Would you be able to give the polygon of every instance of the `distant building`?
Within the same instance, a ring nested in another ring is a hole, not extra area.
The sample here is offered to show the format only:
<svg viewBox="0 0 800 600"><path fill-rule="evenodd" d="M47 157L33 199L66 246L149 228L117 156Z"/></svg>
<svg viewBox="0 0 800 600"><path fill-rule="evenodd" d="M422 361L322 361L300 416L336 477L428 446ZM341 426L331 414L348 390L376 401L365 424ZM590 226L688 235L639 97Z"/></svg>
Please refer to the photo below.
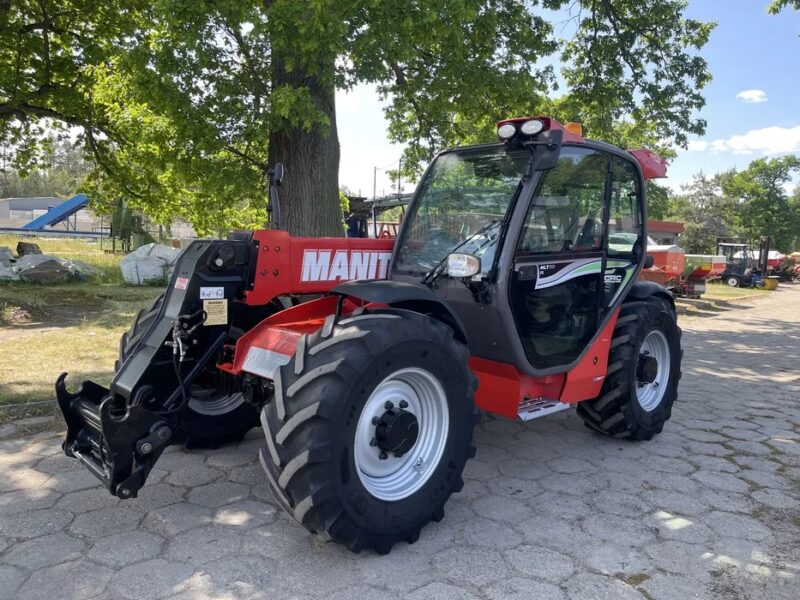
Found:
<svg viewBox="0 0 800 600"><path fill-rule="evenodd" d="M647 225L648 235L655 240L658 244L669 245L674 245L678 244L678 235L684 231L684 224L680 222L653 220L648 220Z"/></svg>

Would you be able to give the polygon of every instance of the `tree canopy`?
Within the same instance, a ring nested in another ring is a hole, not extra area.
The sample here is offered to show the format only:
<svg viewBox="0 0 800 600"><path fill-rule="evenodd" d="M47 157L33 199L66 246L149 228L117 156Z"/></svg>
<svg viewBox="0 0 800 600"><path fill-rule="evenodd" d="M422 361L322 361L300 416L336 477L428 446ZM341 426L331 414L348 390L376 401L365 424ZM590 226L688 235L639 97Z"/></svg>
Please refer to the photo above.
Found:
<svg viewBox="0 0 800 600"><path fill-rule="evenodd" d="M669 197L667 217L684 222L684 230L679 239L679 244L689 253L714 253L718 238L737 238L754 243L763 235L771 236L773 248L785 252L795 250L800 242L800 186L795 187L792 195L789 191L794 175L800 172L800 157L789 155L780 157L755 159L744 170L735 169L710 177L700 173L678 193Z"/></svg>
<svg viewBox="0 0 800 600"><path fill-rule="evenodd" d="M583 122L589 135L619 143L684 144L688 136L704 133L702 89L711 78L700 52L714 26L684 17L686 0L283 0L194 2L187 0L0 0L0 140L16 167L35 167L46 156L48 132L71 129L97 166L85 184L97 202L114 203L119 196L162 222L180 214L204 234L223 226L249 227L263 224L267 169L277 161L286 162L285 224L292 233L341 235L334 91L365 82L374 83L387 104L390 139L406 144L404 167L412 175L442 146L492 138L494 120L508 115L546 113Z"/></svg>

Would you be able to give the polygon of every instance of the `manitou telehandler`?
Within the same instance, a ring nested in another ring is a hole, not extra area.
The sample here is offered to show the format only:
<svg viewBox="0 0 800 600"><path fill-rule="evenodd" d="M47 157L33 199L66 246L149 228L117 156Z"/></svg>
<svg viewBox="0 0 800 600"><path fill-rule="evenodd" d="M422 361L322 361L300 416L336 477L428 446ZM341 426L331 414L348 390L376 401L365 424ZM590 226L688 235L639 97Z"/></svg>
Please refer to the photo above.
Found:
<svg viewBox="0 0 800 600"><path fill-rule="evenodd" d="M167 444L215 445L239 438L260 422L266 439L260 458L276 501L306 529L358 551L369 548L384 554L398 541L415 542L426 522L442 519L447 498L462 488L462 470L475 451L472 440L479 409L513 419L528 420L573 407L590 429L618 438L646 441L661 431L676 399L681 360L680 333L671 294L656 283L636 280L647 263L645 179L665 175L665 164L648 150L627 151L583 138L579 131L549 118L521 118L498 122L499 143L446 150L433 159L415 192L396 239L300 238L281 230L278 192L284 166L271 169L271 229L232 233L227 240L196 240L181 254L164 294L136 317L131 330L122 337L115 375L109 389L88 381L70 394L61 375L55 387L67 425L64 452L82 462L118 498L135 497ZM608 244L610 235L628 233L628 245Z"/></svg>

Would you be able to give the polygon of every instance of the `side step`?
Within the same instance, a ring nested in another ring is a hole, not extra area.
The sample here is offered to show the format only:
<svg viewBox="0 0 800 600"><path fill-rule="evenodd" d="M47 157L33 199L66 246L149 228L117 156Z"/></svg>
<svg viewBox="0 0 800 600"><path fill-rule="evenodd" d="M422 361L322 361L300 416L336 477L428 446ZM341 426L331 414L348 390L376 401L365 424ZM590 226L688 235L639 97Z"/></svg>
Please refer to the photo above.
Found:
<svg viewBox="0 0 800 600"><path fill-rule="evenodd" d="M563 403L556 399L541 397L531 398L527 396L519 403L518 412L518 418L524 421L528 421L571 408L572 404Z"/></svg>
<svg viewBox="0 0 800 600"><path fill-rule="evenodd" d="M172 437L172 430L165 418L138 406L116 407L108 389L90 381L85 381L74 394L66 391L65 380L67 374L63 373L58 379L55 386L58 403L67 425L66 438L62 445L66 455L77 459L106 486L112 494L124 499L136 497L139 489L143 486L150 471Z"/></svg>

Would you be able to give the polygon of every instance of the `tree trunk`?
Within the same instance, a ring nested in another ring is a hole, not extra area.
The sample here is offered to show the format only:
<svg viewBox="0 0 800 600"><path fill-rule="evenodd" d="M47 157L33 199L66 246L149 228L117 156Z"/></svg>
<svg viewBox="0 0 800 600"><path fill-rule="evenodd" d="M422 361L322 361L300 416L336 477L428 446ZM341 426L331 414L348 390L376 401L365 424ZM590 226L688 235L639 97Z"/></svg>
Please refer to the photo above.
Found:
<svg viewBox="0 0 800 600"><path fill-rule="evenodd" d="M317 108L330 119L330 126L316 125L309 131L277 125L270 134L269 145L269 166L281 161L285 168L285 177L279 190L281 218L281 228L289 231L292 235L311 236L344 236L344 229L339 201L338 175L340 156L340 151L336 126L335 101L335 89L331 86L323 86L316 79L305 75L296 69L288 73L279 58L273 55L272 76L274 89L282 86L307 87Z"/></svg>

